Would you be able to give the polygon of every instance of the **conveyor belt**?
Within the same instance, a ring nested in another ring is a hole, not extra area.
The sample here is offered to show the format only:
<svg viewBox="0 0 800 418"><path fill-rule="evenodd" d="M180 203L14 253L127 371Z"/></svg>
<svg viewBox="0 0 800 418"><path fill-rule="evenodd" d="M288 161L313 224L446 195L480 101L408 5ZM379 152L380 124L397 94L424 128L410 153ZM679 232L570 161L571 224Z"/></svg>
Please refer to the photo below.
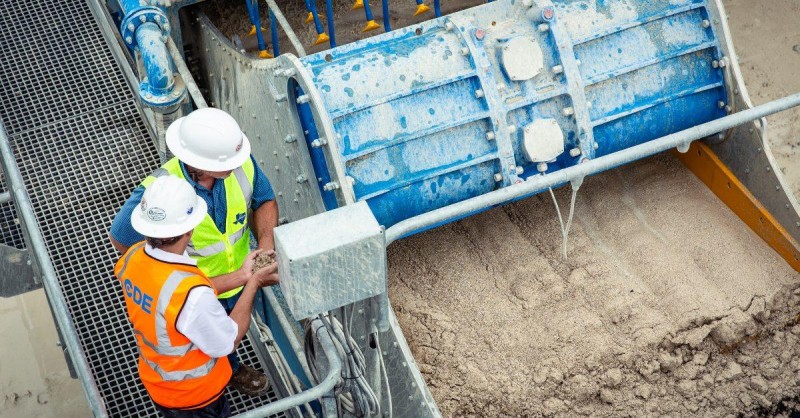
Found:
<svg viewBox="0 0 800 418"><path fill-rule="evenodd" d="M108 242L107 231L114 214L137 183L158 165L158 156L135 98L87 4L80 0L47 1L43 0L0 1L0 117L4 122L39 223L88 360L109 414L113 416L157 416L137 376L135 343L125 314L121 291L113 276L113 265L118 255ZM12 204L1 204L0 209L0 242L20 248L24 243L15 222ZM251 409L276 399L273 391L263 398L246 398L231 394L234 413ZM264 368L250 343L246 342L238 351L245 362ZM6 190L0 178L0 192Z"/></svg>

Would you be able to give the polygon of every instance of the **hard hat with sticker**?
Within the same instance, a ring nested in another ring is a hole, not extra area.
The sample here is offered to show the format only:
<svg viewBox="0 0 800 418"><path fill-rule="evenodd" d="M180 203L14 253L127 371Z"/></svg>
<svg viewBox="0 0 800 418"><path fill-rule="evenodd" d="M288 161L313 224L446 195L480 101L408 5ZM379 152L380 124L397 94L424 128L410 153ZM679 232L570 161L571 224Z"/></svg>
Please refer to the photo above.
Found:
<svg viewBox="0 0 800 418"><path fill-rule="evenodd" d="M158 178L146 189L138 211L132 212L131 223L134 229L146 237L157 238L169 238L179 236L192 230L202 221L207 212L207 206L205 201L196 195L194 188L185 180L174 176L166 176Z"/></svg>

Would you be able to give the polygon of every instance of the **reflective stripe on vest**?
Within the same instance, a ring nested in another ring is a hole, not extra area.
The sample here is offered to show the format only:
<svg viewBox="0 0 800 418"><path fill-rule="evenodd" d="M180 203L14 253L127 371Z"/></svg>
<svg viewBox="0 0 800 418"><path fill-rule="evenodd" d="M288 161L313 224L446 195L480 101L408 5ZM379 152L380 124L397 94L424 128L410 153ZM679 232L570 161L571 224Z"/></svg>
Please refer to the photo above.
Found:
<svg viewBox="0 0 800 418"><path fill-rule="evenodd" d="M247 216L253 191L254 166L250 158L242 166L234 170L230 176L224 180L226 199L227 204L224 234L220 232L212 218L208 214L195 229L191 240L187 248L187 253L192 257L198 260L198 267L209 277L214 277L232 272L240 268L249 251L250 236ZM147 187L158 177L166 175L172 175L185 179L184 173L177 158L173 158L154 172L142 182L142 186ZM220 298L228 298L240 292L242 288L240 287L219 295Z"/></svg>
<svg viewBox="0 0 800 418"><path fill-rule="evenodd" d="M215 255L225 250L226 246L224 242L219 242L202 248L198 250L193 247L190 243L186 250L188 254L193 257L207 257ZM241 239L245 236L245 232L249 232L249 227L244 227L229 235L228 239L231 246L236 245L240 239Z"/></svg>
<svg viewBox="0 0 800 418"><path fill-rule="evenodd" d="M168 278L166 282L163 286L159 295L156 316L156 332L159 349L154 350L160 354L169 355L177 355L175 354L167 354L161 350L172 353L176 352L180 355L184 355L194 347L192 343L180 346L172 346L167 332L166 311L173 294L181 282L188 277L194 276L190 273L181 271L174 271Z"/></svg>
<svg viewBox="0 0 800 418"><path fill-rule="evenodd" d="M253 186L250 180L242 167L239 167L233 171L233 175L234 175L242 191L244 198L245 202L249 203L252 197L253 190Z"/></svg>
<svg viewBox="0 0 800 418"><path fill-rule="evenodd" d="M124 277L124 274L128 266L130 260L133 255L141 248L145 246L145 242L140 242L129 249L128 253L124 257L122 266L120 270L117 274L118 277Z"/></svg>
<svg viewBox="0 0 800 418"><path fill-rule="evenodd" d="M182 356L186 354L192 350L196 350L197 348L194 344L190 344L179 346L162 346L155 344L150 341L139 331L134 329L133 331L135 335L141 338L142 342L154 351L161 355L168 356L178 357Z"/></svg>
<svg viewBox="0 0 800 418"><path fill-rule="evenodd" d="M155 170L153 172L151 175L151 176L156 178L169 175L169 172L165 169L163 167Z"/></svg>
<svg viewBox="0 0 800 418"><path fill-rule="evenodd" d="M134 329L134 334L140 338L142 342L154 351L159 354L167 356L182 356L192 350L197 349L192 343L179 346L172 346L166 330L166 320L165 313L170 299L175 290L182 280L194 274L175 270L164 285L159 295L159 303L156 310L156 331L158 340L157 344L150 341L139 331ZM146 244L140 243L132 248L123 260L123 264L118 274L120 278L125 277L125 273L132 255Z"/></svg>
<svg viewBox="0 0 800 418"><path fill-rule="evenodd" d="M157 364L140 355L140 358L158 374L165 381L181 381L189 379L202 377L208 375L215 365L216 365L217 359L213 358L208 362L194 369L183 371L166 371Z"/></svg>

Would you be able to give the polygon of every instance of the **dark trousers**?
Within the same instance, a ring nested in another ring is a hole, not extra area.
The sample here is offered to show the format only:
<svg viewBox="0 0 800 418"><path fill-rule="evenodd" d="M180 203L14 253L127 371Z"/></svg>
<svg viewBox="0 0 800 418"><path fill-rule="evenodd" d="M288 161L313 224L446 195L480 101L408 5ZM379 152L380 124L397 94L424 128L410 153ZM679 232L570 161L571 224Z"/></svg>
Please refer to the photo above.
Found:
<svg viewBox="0 0 800 418"><path fill-rule="evenodd" d="M265 301L261 292L259 290L256 294L253 304L254 309L264 323L267 323L266 314L266 308ZM230 298L220 299L219 300L226 312L230 315L242 293L241 291ZM240 365L238 355L235 350L227 356L234 374L237 371Z"/></svg>
<svg viewBox="0 0 800 418"><path fill-rule="evenodd" d="M180 409L171 409L155 404L156 407L165 418L226 418L231 416L230 405L224 393L216 400L210 404L202 408L188 410Z"/></svg>

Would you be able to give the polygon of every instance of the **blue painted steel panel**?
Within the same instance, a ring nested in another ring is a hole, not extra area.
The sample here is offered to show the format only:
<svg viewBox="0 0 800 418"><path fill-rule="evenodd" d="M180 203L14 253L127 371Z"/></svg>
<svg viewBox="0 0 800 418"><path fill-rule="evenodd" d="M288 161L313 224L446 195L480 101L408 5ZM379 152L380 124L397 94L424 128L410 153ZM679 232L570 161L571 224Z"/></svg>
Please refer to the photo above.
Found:
<svg viewBox="0 0 800 418"><path fill-rule="evenodd" d="M335 133L319 133L333 138L336 163L344 167L346 178L330 177L351 191L356 200L366 200L381 223L388 227L404 219L512 184L539 173L536 161L528 161L523 151L524 127L540 119L555 119L563 134L565 152L547 164L548 173L642 143L725 115L726 89L723 71L711 63L721 58L720 41L708 21L707 0L612 0L599 2L586 0L534 1L533 8L514 0L502 0L323 52L301 58L323 102L310 104L321 114L329 115ZM519 36L530 39L541 48L543 72L521 82L504 63L502 48ZM328 179L328 167L336 166L321 152L311 153L318 177Z"/></svg>

